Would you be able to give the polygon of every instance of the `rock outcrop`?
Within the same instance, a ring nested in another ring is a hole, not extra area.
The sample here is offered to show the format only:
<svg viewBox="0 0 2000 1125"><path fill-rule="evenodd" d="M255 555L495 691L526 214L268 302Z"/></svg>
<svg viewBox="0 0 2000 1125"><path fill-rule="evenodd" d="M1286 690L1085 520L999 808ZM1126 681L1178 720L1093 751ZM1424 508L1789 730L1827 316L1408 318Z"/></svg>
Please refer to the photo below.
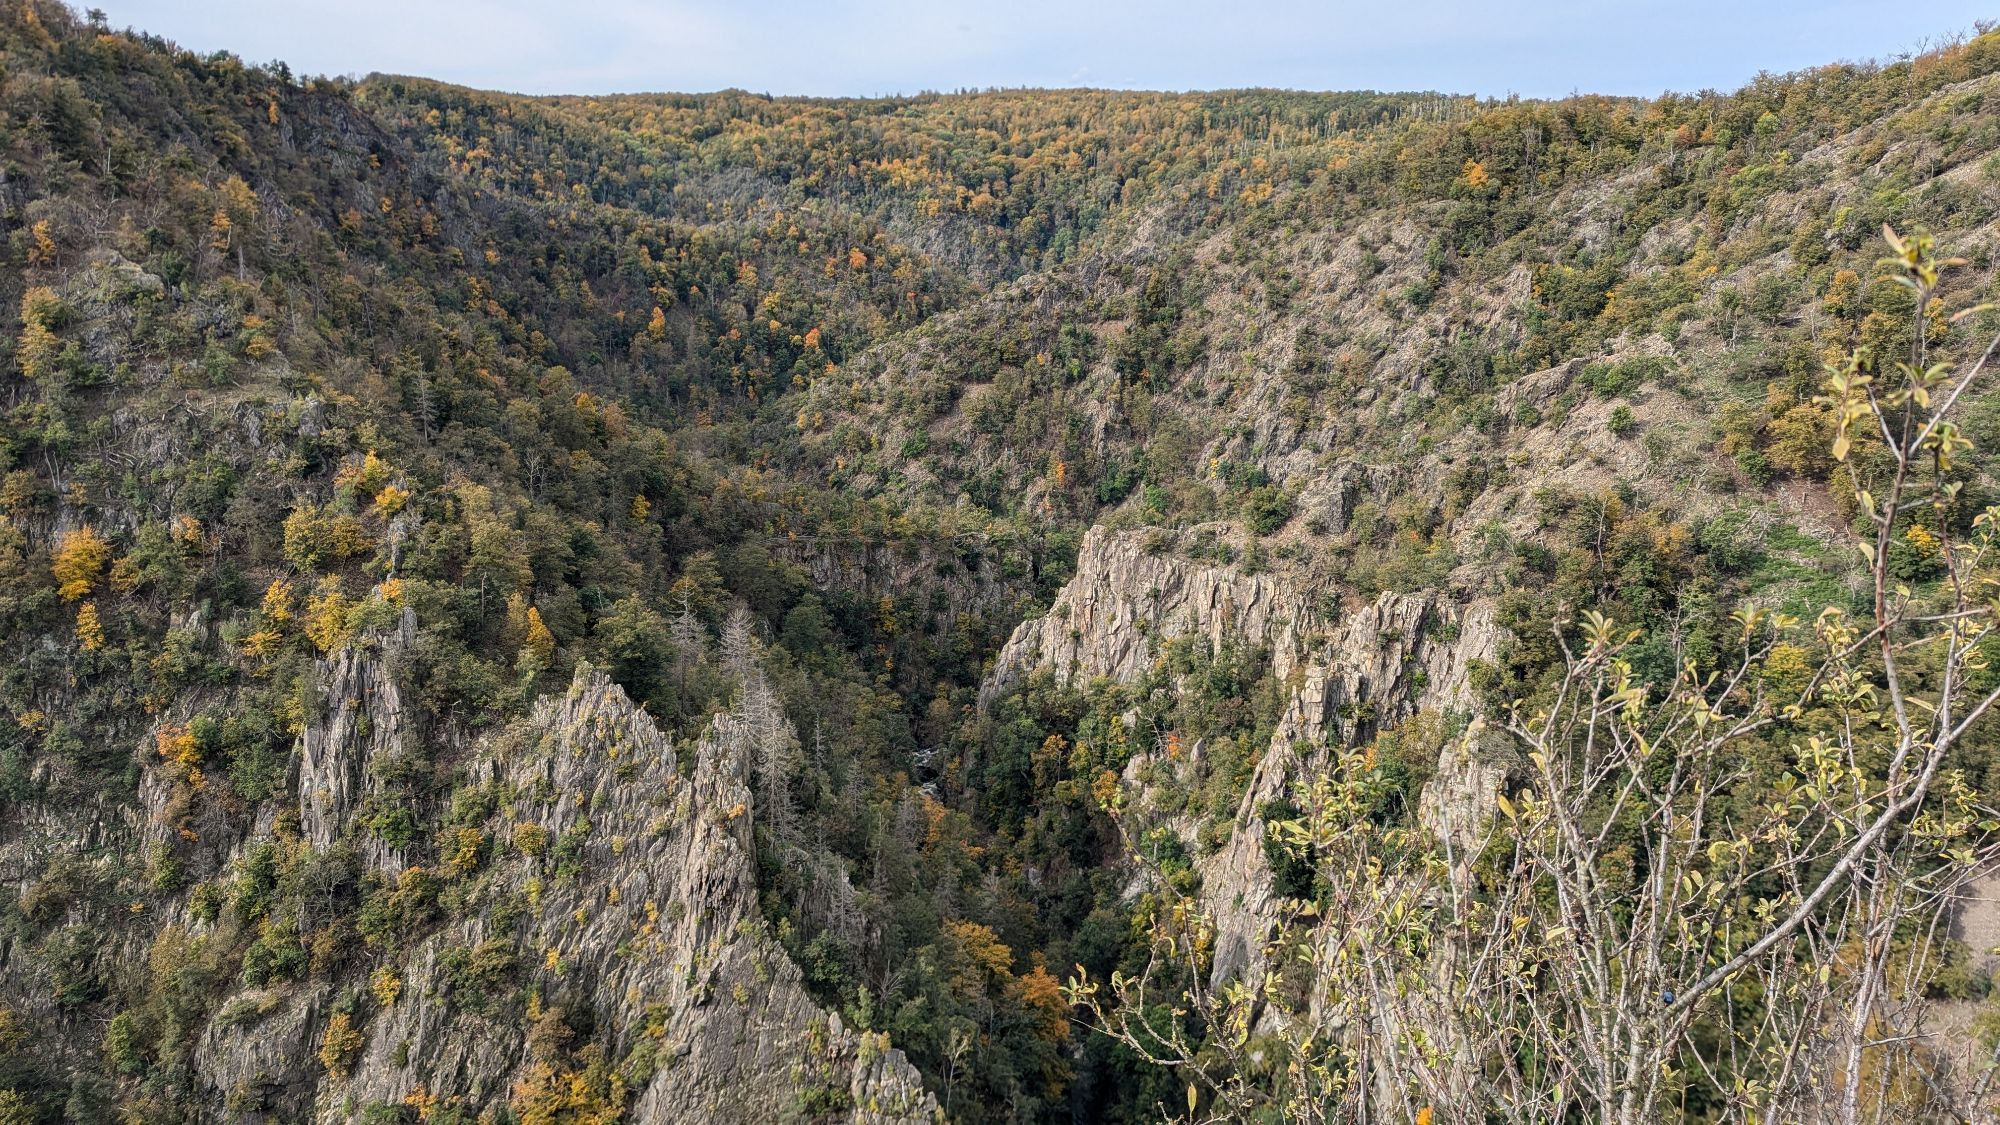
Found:
<svg viewBox="0 0 2000 1125"><path fill-rule="evenodd" d="M1277 911L1263 844L1267 829L1261 812L1323 759L1328 745L1352 745L1422 708L1468 710L1472 703L1466 682L1470 661L1490 656L1499 639L1490 602L1454 607L1433 594L1387 594L1345 622L1325 648L1315 654L1239 804L1229 843L1201 864L1204 892L1217 928L1213 974L1218 983L1259 967L1264 935Z"/></svg>
<svg viewBox="0 0 2000 1125"><path fill-rule="evenodd" d="M1521 775L1527 764L1509 736L1477 717L1460 737L1448 743L1439 757L1435 774L1424 788L1417 808L1419 822L1443 847L1454 877L1462 882L1470 876L1471 865L1485 844L1496 813L1495 796Z"/></svg>
<svg viewBox="0 0 2000 1125"><path fill-rule="evenodd" d="M1255 969L1276 907L1264 847L1263 809L1286 794L1332 745L1353 745L1421 709L1470 711L1474 704L1467 686L1470 662L1491 656L1500 639L1491 602L1460 604L1436 592L1388 594L1332 623L1319 608L1316 593L1274 574L1247 574L1233 566L1190 560L1172 549L1172 537L1163 532L1117 532L1098 527L1085 536L1075 574L1046 615L1020 624L1002 651L981 693L987 703L1040 666L1062 679L1136 679L1150 667L1160 644L1176 637L1199 634L1215 645L1229 634L1268 647L1279 681L1295 685L1280 723L1241 797L1227 844L1199 861L1204 896L1218 930L1213 972L1218 983ZM1452 806L1485 800L1480 794L1446 794L1447 784L1487 785L1488 774L1455 769L1426 801Z"/></svg>
<svg viewBox="0 0 2000 1125"><path fill-rule="evenodd" d="M1046 614L1020 623L1002 649L980 695L987 703L1038 667L1047 667L1062 681L1104 678L1134 680L1151 665L1161 640L1198 633L1216 644L1228 633L1270 647L1278 677L1288 679L1323 623L1309 600L1272 575L1248 575L1231 566L1197 563L1176 553L1173 537L1165 532L1118 532L1099 526L1088 531L1079 549L1076 572Z"/></svg>
<svg viewBox="0 0 2000 1125"><path fill-rule="evenodd" d="M814 1004L784 951L765 931L757 905L747 764L758 730L742 715L718 715L699 740L677 745L606 676L585 667L569 689L481 744L467 780L478 801L456 809L436 868L382 873L417 897L426 884L451 880L445 923L376 962L366 997L325 987L237 996L203 1039L195 1064L203 1080L239 1120L346 1122L369 1107L429 1099L476 1114L523 1096L520 1086L561 1074L574 1055L553 1055L535 1017L592 1046L631 1083L629 1119L636 1122L931 1121L939 1115L913 1067L881 1037L853 1031ZM305 737L315 792L302 794L302 825L309 838L340 835L360 754L374 753L394 691L368 657L344 656L329 662L331 700L326 724ZM354 1038L322 1053L338 1011Z"/></svg>
<svg viewBox="0 0 2000 1125"><path fill-rule="evenodd" d="M349 822L371 790L380 788L372 769L404 753L404 709L400 691L380 655L349 647L320 663L316 680L323 713L301 736L298 791L301 834L316 851L328 851L345 833ZM400 860L370 836L372 866L401 868Z"/></svg>

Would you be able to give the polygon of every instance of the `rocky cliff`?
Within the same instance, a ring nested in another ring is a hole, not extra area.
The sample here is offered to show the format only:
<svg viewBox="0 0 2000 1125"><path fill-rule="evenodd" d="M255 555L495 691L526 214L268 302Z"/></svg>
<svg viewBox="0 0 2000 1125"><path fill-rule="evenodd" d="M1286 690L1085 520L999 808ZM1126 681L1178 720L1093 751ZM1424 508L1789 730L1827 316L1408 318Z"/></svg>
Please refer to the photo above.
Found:
<svg viewBox="0 0 2000 1125"><path fill-rule="evenodd" d="M329 851L347 834L348 826L367 800L380 795L382 772L405 753L405 711L399 687L381 657L348 648L322 663L320 679L322 714L319 721L307 727L300 740L298 807L300 830L307 844L317 851ZM370 869L398 871L405 865L401 855L374 834L362 834L365 859Z"/></svg>
<svg viewBox="0 0 2000 1125"><path fill-rule="evenodd" d="M606 676L585 666L569 688L478 746L435 869L403 865L384 849L366 849L364 864L414 904L433 899L440 924L405 941L394 938L349 974L349 987L249 988L227 999L201 1037L193 1062L213 1120L347 1122L375 1106L442 1105L472 1115L585 1089L628 1106L631 1122L930 1121L939 1116L915 1071L883 1037L853 1030L815 1005L758 914L751 832L756 815L746 774L756 738L770 736L743 714L719 714L699 739L677 745ZM325 715L304 734L298 848L339 849L376 760L395 751L401 723L396 686L376 656L347 651L324 662ZM615 1078L593 1079L587 1062L604 1059Z"/></svg>
<svg viewBox="0 0 2000 1125"><path fill-rule="evenodd" d="M1134 679L1151 664L1161 641L1188 634L1204 635L1213 645L1230 633L1271 648L1275 670L1281 679L1289 677L1325 625L1309 598L1272 576L1246 574L1234 567L1198 564L1180 554L1178 538L1169 532L1119 532L1096 526L1087 533L1079 550L1076 572L1047 613L1020 623L996 658L993 671L981 689L986 703L1037 667L1049 667L1060 680Z"/></svg>
<svg viewBox="0 0 2000 1125"><path fill-rule="evenodd" d="M1334 746L1354 745L1422 709L1466 712L1474 706L1467 684L1470 662L1491 657L1500 639L1492 603L1484 598L1461 602L1442 592L1388 593L1330 621L1316 590L1285 574L1247 573L1239 566L1187 558L1175 537L1158 531L1122 532L1098 527L1085 536L1075 573L1048 613L1021 623L1004 647L981 693L988 702L1041 666L1064 680L1134 680L1150 667L1163 642L1194 634L1216 645L1229 635L1269 649L1274 673L1289 689L1284 713L1240 800L1226 844L1199 861L1204 893L1218 928L1214 972L1218 980L1234 977L1259 963L1263 935L1274 915L1273 891L1264 849L1264 807L1285 795ZM1426 819L1455 825L1473 820L1504 772L1502 767L1467 765L1444 774L1425 794Z"/></svg>
<svg viewBox="0 0 2000 1125"><path fill-rule="evenodd" d="M1470 661L1490 657L1499 640L1490 602L1478 601L1462 606L1429 592L1415 595L1386 594L1347 621L1305 667L1303 680L1240 802L1229 843L1202 864L1204 893L1214 913L1217 931L1213 974L1219 982L1260 966L1261 945L1276 909L1264 846L1266 828L1262 810L1285 795L1311 770L1324 762L1328 748L1353 745L1421 709L1466 710L1473 703L1466 684ZM1487 806L1492 802L1485 775L1466 775L1467 788L1435 787L1425 793L1425 806Z"/></svg>

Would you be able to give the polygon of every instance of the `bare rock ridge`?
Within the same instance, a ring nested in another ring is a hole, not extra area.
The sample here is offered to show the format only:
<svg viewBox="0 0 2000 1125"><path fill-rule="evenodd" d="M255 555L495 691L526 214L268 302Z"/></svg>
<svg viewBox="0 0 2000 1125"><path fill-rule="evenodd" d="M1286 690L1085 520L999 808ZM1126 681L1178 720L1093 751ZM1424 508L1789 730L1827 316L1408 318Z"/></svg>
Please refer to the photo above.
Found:
<svg viewBox="0 0 2000 1125"><path fill-rule="evenodd" d="M1170 552L1167 539L1144 533L1108 531L1101 526L1090 529L1080 547L1076 572L1047 614L1020 623L1000 653L981 694L986 703L1039 667L1048 667L1063 682L1103 677L1123 681L1138 678L1153 662L1157 640L1198 633L1218 644L1227 632L1271 646L1275 672L1287 679L1306 649L1306 638L1322 624L1308 600L1271 575L1245 575L1233 567L1201 565Z"/></svg>
<svg viewBox="0 0 2000 1125"><path fill-rule="evenodd" d="M1046 615L1021 623L1001 652L981 694L988 702L1041 666L1062 680L1135 679L1150 667L1162 642L1197 634L1217 645L1228 634L1269 647L1276 676L1293 687L1285 712L1240 801L1228 843L1199 861L1204 896L1218 926L1215 977L1224 981L1255 967L1275 905L1264 845L1262 810L1312 768L1329 744L1354 744L1422 709L1470 711L1474 704L1466 684L1471 661L1491 657L1500 639L1490 601L1461 604L1438 592L1387 593L1336 622L1320 611L1313 593L1277 574L1247 574L1237 567L1193 560L1176 553L1161 533L1112 531L1098 526L1081 543L1076 572ZM1482 740L1447 752L1454 766L1424 793L1425 824L1455 825L1474 822L1505 770L1484 760L1499 751L1476 729L1465 737Z"/></svg>
<svg viewBox="0 0 2000 1125"><path fill-rule="evenodd" d="M371 1001L341 1003L330 986L277 996L254 991L229 1003L203 1040L196 1063L203 1080L240 1120L345 1122L368 1106L428 1099L477 1113L521 1096L521 1086L560 1070L510 997L528 992L530 1012L559 1012L631 1080L629 1120L639 1122L766 1122L840 1119L873 1124L934 1121L940 1116L914 1068L880 1036L852 1030L814 1004L782 948L765 933L757 905L747 764L757 732L742 715L720 714L698 740L676 745L603 674L584 666L566 693L542 699L531 715L481 743L470 771L480 802L457 810L438 871L411 866L391 876L416 895L426 881L452 877L465 888L454 919L374 966ZM350 651L326 661L328 716L306 734L300 822L308 841L331 843L343 830L366 755L390 751L398 726L395 689L376 657ZM339 1009L359 1037L323 1066L328 1025Z"/></svg>
<svg viewBox="0 0 2000 1125"><path fill-rule="evenodd" d="M403 754L404 714L400 691L381 658L350 648L335 654L320 664L320 683L324 714L322 720L307 727L300 740L299 817L302 837L317 851L329 851L343 835L348 823L370 792L380 789L378 766ZM373 868L399 870L403 863L378 839L369 835L366 859Z"/></svg>
<svg viewBox="0 0 2000 1125"><path fill-rule="evenodd" d="M1239 804L1233 832L1223 848L1200 864L1204 891L1217 927L1213 976L1218 982L1260 968L1262 939L1277 911L1264 845L1266 827L1261 811L1324 760L1326 746L1359 743L1378 730L1422 709L1469 709L1472 702L1466 683L1470 661L1491 656L1498 640L1492 605L1482 601L1460 608L1434 593L1386 594L1346 621L1313 657ZM1492 803L1488 789L1449 790L1441 786L1425 792L1425 804L1486 807Z"/></svg>

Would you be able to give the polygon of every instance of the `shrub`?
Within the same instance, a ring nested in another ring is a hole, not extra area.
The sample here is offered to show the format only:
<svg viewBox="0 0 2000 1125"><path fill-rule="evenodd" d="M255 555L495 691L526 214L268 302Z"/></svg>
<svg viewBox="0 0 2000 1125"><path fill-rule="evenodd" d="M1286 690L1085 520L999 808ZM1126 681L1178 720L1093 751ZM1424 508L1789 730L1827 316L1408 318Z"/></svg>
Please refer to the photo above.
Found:
<svg viewBox="0 0 2000 1125"><path fill-rule="evenodd" d="M349 1014L340 1011L330 1018L317 1056L329 1075L343 1079L350 1071L365 1041L364 1036L353 1025Z"/></svg>
<svg viewBox="0 0 2000 1125"><path fill-rule="evenodd" d="M1251 489L1245 496L1242 505L1243 516L1252 531L1259 535L1268 535L1282 527L1292 517L1294 506L1292 498L1277 486L1267 486Z"/></svg>
<svg viewBox="0 0 2000 1125"><path fill-rule="evenodd" d="M253 987L294 979L304 972L308 960L307 953L297 934L290 926L267 924L258 938L245 951L242 964L242 979L246 985Z"/></svg>
<svg viewBox="0 0 2000 1125"><path fill-rule="evenodd" d="M403 987L403 981L394 971L386 967L380 967L375 970L370 979L370 989L378 1004L385 1008L393 1006L399 997Z"/></svg>

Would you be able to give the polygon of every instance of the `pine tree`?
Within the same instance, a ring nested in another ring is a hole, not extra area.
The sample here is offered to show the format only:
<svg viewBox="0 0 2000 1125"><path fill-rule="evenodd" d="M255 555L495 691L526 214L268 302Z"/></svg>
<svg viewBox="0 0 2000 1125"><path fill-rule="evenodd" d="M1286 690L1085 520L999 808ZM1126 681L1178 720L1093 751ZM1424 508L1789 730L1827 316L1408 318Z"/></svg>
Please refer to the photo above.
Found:
<svg viewBox="0 0 2000 1125"><path fill-rule="evenodd" d="M781 703L761 670L753 670L745 686L741 709L752 738L753 771L757 808L775 840L783 847L795 847L797 843L797 811L792 797L791 784L800 764L800 748L794 731L783 715Z"/></svg>
<svg viewBox="0 0 2000 1125"><path fill-rule="evenodd" d="M748 611L739 603L732 610L724 625L721 640L721 656L724 668L735 681L739 689L746 688L755 669L755 645L752 621Z"/></svg>
<svg viewBox="0 0 2000 1125"><path fill-rule="evenodd" d="M708 639L707 632L693 611L688 597L684 593L680 599L681 607L670 628L669 636L673 649L673 668L677 692L684 696L687 692L690 673L708 659Z"/></svg>

